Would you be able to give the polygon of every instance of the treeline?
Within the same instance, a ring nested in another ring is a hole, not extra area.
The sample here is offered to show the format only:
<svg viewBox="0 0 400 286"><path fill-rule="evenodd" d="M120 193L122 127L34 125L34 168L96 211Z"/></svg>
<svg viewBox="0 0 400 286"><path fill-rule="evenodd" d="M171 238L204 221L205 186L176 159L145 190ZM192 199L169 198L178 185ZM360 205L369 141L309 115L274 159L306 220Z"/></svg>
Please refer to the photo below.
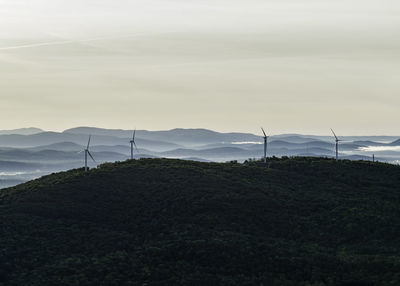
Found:
<svg viewBox="0 0 400 286"><path fill-rule="evenodd" d="M270 158L268 167L256 161L244 163L207 163L162 159L146 159L104 164L86 174L80 169L50 175L0 192L0 285L182 285L400 285L400 168L394 165L357 161L337 161L319 158Z"/></svg>

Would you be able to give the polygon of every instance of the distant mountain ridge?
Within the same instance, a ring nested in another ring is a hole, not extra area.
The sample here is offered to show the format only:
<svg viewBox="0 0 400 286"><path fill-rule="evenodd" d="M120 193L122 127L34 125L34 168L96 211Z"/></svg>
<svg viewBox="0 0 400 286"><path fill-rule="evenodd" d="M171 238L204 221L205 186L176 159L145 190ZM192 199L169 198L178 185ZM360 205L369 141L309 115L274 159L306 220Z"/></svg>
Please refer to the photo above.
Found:
<svg viewBox="0 0 400 286"><path fill-rule="evenodd" d="M157 131L137 130L136 133L137 137L143 139L169 142L178 144L190 144L192 145L209 144L220 142L239 142L250 141L259 142L261 137L253 134L247 133L232 132L228 133L222 133L206 129L187 129L178 128L164 131ZM129 138L132 136L133 130L107 129L88 127L76 127L78 128L67 129L62 133L77 134L87 134L109 136L114 136L122 138Z"/></svg>
<svg viewBox="0 0 400 286"><path fill-rule="evenodd" d="M31 127L29 128L23 128L8 130L0 130L0 135L9 135L13 134L20 135L31 135L44 132L45 131L39 128Z"/></svg>
<svg viewBox="0 0 400 286"><path fill-rule="evenodd" d="M24 135L14 134L0 135L0 146L7 147L27 148L33 147L37 147L45 145L51 145L61 143L69 142L83 146L85 146L87 142L89 134L83 134L48 132L36 133L38 134ZM107 135L92 135L92 145L119 145L129 143L129 137L124 138ZM147 146L151 146L154 148L162 150L166 150L180 147L179 145L169 142L149 140L148 139L138 138L137 142Z"/></svg>
<svg viewBox="0 0 400 286"><path fill-rule="evenodd" d="M21 163L21 169L30 171L34 174L48 173L82 166L84 157L82 151L87 143L89 135L93 135L90 148L98 163L121 161L130 158L130 141L134 130L94 128L96 127L76 127L60 132L44 131L38 128L17 129L0 132L0 161ZM258 159L262 157L264 150L263 139L261 134L234 132L223 133L202 128L192 129L177 128L169 130L159 131L137 130L135 139L138 149L134 149L134 158L161 158L188 159L207 162L219 162L234 161L243 162L249 159ZM339 136L343 141L339 145L339 159L364 160L372 160L374 155L375 160L396 164L400 163L400 141L398 137L378 136L353 137ZM335 157L335 142L333 136L325 136L294 134L281 134L269 137L267 152L267 157L298 156L321 157ZM5 181L14 179L6 176L0 183L0 187L11 186ZM95 163L90 160L89 167L96 167ZM10 169L15 170L15 165L9 163ZM2 170L8 170L5 163ZM19 176L18 183L22 180Z"/></svg>

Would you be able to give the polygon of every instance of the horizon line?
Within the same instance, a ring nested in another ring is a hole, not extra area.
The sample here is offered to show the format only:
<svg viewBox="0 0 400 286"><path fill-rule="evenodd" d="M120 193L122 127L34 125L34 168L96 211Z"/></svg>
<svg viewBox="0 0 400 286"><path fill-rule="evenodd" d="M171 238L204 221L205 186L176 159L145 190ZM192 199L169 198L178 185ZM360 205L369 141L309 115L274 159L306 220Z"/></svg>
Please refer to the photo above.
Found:
<svg viewBox="0 0 400 286"><path fill-rule="evenodd" d="M72 129L85 128L89 128L105 130L124 131L132 131L136 128L129 129L119 128L111 128L92 126L79 125L77 126L64 129L60 129L56 130L46 129L39 127L32 126L28 127L9 128L5 129L0 129L0 132L10 132L20 130L33 129L37 129L43 132L37 132L36 134L44 132L64 133L64 132ZM166 132L176 130L204 130L224 134L235 133L248 134L263 137L257 133L242 131L220 131L213 129L202 127L175 127L168 129L136 129L137 132L143 131L152 132ZM327 134L308 133L290 132L284 132L280 133L276 133L271 135L271 137L282 136L286 135L287 136L293 135L308 136L333 137L328 131ZM339 137L400 137L400 135L383 134L365 135L347 135L340 134ZM6 134L0 134L1 136ZM331 130L328 128L329 132Z"/></svg>

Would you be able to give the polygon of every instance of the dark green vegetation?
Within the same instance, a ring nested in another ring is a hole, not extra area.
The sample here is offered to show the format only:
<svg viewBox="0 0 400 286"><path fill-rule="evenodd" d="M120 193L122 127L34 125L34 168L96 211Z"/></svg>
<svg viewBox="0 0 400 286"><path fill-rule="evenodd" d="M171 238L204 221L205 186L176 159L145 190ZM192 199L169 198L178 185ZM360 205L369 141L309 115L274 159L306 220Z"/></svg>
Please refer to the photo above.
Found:
<svg viewBox="0 0 400 286"><path fill-rule="evenodd" d="M270 170L253 162L244 165L232 163L219 164L160 159L147 159L104 165L86 174L78 170L55 174L0 192L0 285L59 285L150 285L400 285L400 167L391 165L367 162L336 161L317 158L272 159Z"/></svg>

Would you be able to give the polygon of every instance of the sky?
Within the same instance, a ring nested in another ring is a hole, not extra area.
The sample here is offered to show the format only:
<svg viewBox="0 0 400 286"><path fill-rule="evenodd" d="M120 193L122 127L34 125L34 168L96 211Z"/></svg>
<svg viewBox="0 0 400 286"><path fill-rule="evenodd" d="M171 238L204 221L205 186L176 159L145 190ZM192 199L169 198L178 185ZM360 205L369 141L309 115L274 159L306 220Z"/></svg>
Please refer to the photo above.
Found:
<svg viewBox="0 0 400 286"><path fill-rule="evenodd" d="M33 126L55 131L77 126L94 126L108 128L162 130L176 128L207 128L223 132L234 131L257 133L261 125L272 134L290 133L329 134L331 127L340 135L400 135L398 128L400 97L400 1L394 0L136 0L0 0L0 130Z"/></svg>

